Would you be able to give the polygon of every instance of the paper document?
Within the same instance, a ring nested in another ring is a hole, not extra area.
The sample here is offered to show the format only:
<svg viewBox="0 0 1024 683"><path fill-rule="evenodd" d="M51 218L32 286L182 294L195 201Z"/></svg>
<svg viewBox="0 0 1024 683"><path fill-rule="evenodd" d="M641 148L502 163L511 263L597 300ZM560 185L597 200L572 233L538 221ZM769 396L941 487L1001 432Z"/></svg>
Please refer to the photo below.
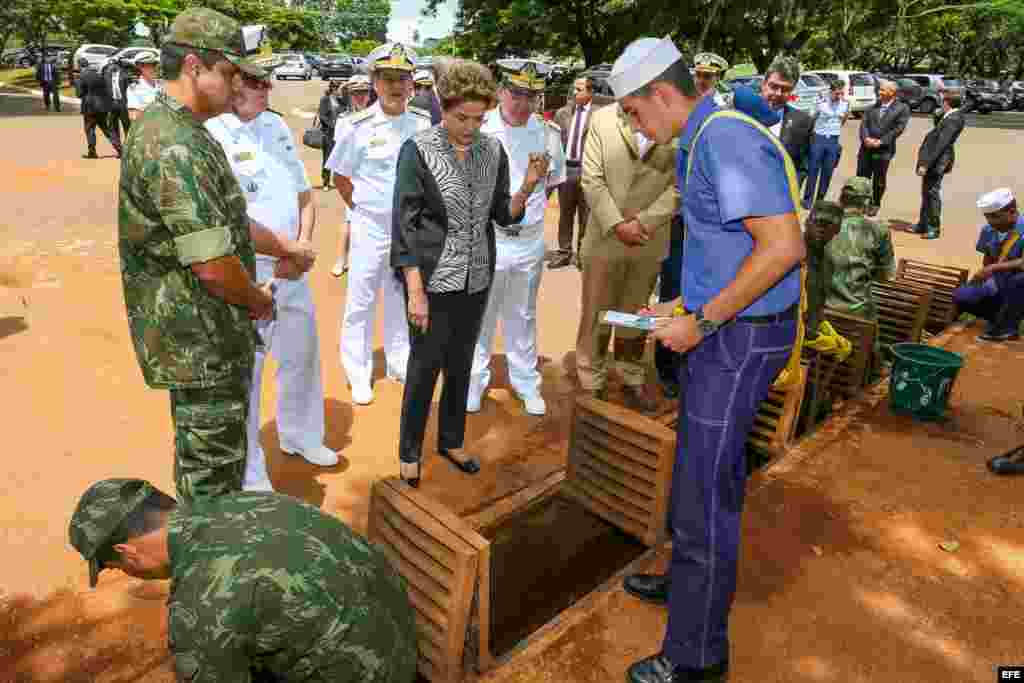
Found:
<svg viewBox="0 0 1024 683"><path fill-rule="evenodd" d="M663 320L664 318L649 316L642 316L614 311L605 311L602 322L609 325L650 331L654 330L659 321Z"/></svg>

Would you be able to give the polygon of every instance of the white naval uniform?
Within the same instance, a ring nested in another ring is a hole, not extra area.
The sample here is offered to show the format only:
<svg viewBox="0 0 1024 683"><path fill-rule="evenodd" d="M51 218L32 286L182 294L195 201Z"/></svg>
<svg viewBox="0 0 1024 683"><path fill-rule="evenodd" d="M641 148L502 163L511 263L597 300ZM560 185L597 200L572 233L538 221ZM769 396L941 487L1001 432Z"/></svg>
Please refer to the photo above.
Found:
<svg viewBox="0 0 1024 683"><path fill-rule="evenodd" d="M406 305L402 289L390 264L393 200L399 150L404 142L417 133L431 127L429 116L417 110L390 117L376 103L367 109L342 119L336 129L334 147L325 166L335 174L349 178L352 182L354 207L349 214L350 232L349 271L346 301L340 341L341 361L351 386L369 395L373 373L373 335L378 290L382 290L384 342L387 375L404 381L409 353L409 344Z"/></svg>
<svg viewBox="0 0 1024 683"><path fill-rule="evenodd" d="M141 111L146 109L155 99L160 89L159 84L155 83L151 85L144 78L140 78L130 85L127 91L126 96L127 109Z"/></svg>
<svg viewBox="0 0 1024 683"><path fill-rule="evenodd" d="M322 446L324 437L324 402L314 305L307 272L298 280L276 279L277 289L274 296L277 308L277 320L257 325L268 349L256 350L248 423L248 454L243 488L251 488L263 482L268 484L264 452L259 441L262 372L267 350L277 359L277 425L282 452L301 454ZM248 215L277 234L291 240L298 239L300 227L298 194L311 189L304 166L298 157L292 133L281 117L271 112L264 112L245 124L233 114L225 114L207 121L206 126L223 147L232 169L246 198ZM264 283L272 279L276 258L256 254L256 282Z"/></svg>
<svg viewBox="0 0 1024 683"><path fill-rule="evenodd" d="M514 127L506 125L498 106L487 114L481 132L495 137L501 141L509 160L510 190L513 194L521 187L527 173L530 153L548 152L551 156L547 181L539 183L529 198L522 222L509 228L520 231L515 236L495 225L496 243L496 266L479 338L475 349L468 403L472 411L479 403L490 382L490 362L497 323L501 319L510 383L514 391L523 398L539 395L541 377L538 368L536 307L545 254L544 221L548 199L547 190L566 181L566 167L559 128L532 115L524 126Z"/></svg>

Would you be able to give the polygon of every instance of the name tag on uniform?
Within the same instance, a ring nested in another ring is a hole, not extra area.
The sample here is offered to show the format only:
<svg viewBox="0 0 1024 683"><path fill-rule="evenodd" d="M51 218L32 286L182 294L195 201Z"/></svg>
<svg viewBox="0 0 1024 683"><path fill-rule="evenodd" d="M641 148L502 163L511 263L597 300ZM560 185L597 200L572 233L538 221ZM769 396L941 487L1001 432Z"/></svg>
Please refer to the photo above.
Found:
<svg viewBox="0 0 1024 683"><path fill-rule="evenodd" d="M371 148L387 145L389 141L387 138L381 137L377 137L371 139L367 145Z"/></svg>
<svg viewBox="0 0 1024 683"><path fill-rule="evenodd" d="M237 163L242 163L254 160L255 156L251 151L246 150L246 151L237 152L232 159Z"/></svg>

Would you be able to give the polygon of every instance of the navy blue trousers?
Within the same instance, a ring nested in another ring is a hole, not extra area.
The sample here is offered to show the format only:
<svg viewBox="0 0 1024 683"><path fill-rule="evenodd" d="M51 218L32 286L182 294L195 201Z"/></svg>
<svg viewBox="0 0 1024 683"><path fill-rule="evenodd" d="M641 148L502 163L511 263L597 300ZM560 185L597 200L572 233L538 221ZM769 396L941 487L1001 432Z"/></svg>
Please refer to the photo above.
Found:
<svg viewBox="0 0 1024 683"><path fill-rule="evenodd" d="M731 322L688 353L683 368L678 432L670 506L670 522L673 539L673 550L670 567L669 621L662 651L675 665L690 668L711 667L729 658L728 621L736 586L741 520L746 480L745 444L758 409L772 383L789 358L796 332L796 320L768 323Z"/></svg>
<svg viewBox="0 0 1024 683"><path fill-rule="evenodd" d="M681 295L681 276L683 253L683 243L684 233L681 216L676 215L671 222L671 238L669 255L662 263L659 284L659 302L665 302L670 301ZM660 381L664 384L677 384L680 368L680 355L658 343L655 349L655 365Z"/></svg>
<svg viewBox="0 0 1024 683"><path fill-rule="evenodd" d="M815 134L811 145L808 166L808 175L803 196L804 208L810 209L816 200L825 198L829 188L834 171L839 161L842 150L838 136L830 137Z"/></svg>
<svg viewBox="0 0 1024 683"><path fill-rule="evenodd" d="M1024 316L1024 273L996 274L993 280L980 284L968 284L954 290L953 299L960 312L967 312L989 322L989 331L997 334L1006 333L1016 333Z"/></svg>

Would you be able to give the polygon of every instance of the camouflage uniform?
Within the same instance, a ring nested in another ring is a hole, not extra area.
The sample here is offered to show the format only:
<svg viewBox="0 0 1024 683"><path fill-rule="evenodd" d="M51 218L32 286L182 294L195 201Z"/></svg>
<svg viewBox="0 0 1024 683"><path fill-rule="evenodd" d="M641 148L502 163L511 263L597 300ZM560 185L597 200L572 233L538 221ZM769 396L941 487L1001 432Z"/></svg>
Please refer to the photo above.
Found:
<svg viewBox="0 0 1024 683"><path fill-rule="evenodd" d="M805 290L807 305L805 316L805 335L807 339L814 339L818 334L820 324L824 318L824 309L833 275L832 262L826 256L826 247L842 224L843 218L843 209L834 202L820 200L815 203L811 216L807 219L830 227L824 238L813 239L809 232L805 232L806 252L807 250Z"/></svg>
<svg viewBox="0 0 1024 683"><path fill-rule="evenodd" d="M891 279L895 274L896 265L890 232L888 228L857 213L849 214L844 218L840 233L826 246L826 254L833 270L826 306L872 320L877 320L877 312L871 289L872 281ZM857 177L848 180L841 193L841 202L844 208L867 206L871 200L871 187L869 179Z"/></svg>
<svg viewBox="0 0 1024 683"><path fill-rule="evenodd" d="M167 540L170 560L169 643L179 681L226 683L258 681L324 683L345 681L409 683L415 674L417 650L415 620L403 579L392 569L383 553L336 519L297 499L275 493L235 492L182 505L168 515ZM153 489L146 481L121 479L98 482L83 495L70 524L70 542L88 559L123 540L111 537L120 524Z"/></svg>
<svg viewBox="0 0 1024 683"><path fill-rule="evenodd" d="M255 280L255 261L244 197L220 145L184 105L162 92L134 124L124 149L119 198L119 246L124 293L131 335L143 376L149 387L169 389L175 433L175 480L181 500L241 489L246 454L246 421L256 336L246 308L229 304L208 291L191 271L190 265L235 255ZM197 9L181 13L172 27L169 42L228 50L241 41L239 24L211 10Z"/></svg>

